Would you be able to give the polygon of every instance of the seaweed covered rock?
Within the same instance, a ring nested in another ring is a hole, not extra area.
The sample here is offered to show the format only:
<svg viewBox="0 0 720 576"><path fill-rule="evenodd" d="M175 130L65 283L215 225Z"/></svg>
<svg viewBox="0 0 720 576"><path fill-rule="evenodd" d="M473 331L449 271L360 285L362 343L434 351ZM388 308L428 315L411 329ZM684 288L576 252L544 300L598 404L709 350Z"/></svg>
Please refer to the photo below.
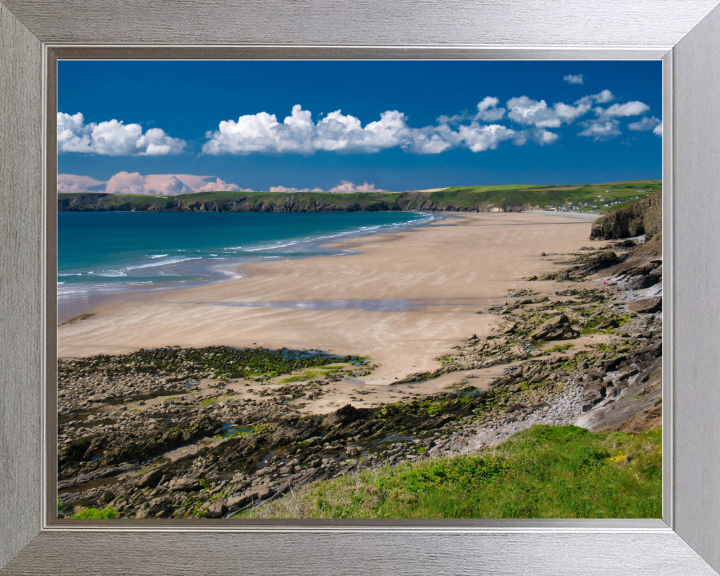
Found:
<svg viewBox="0 0 720 576"><path fill-rule="evenodd" d="M567 316L563 314L558 314L544 323L531 334L531 338L536 341L541 340L573 339L579 337L579 332L573 328Z"/></svg>
<svg viewBox="0 0 720 576"><path fill-rule="evenodd" d="M325 417L321 424L325 428L330 428L337 425L345 425L353 422L361 418L366 414L366 410L354 408L350 403Z"/></svg>

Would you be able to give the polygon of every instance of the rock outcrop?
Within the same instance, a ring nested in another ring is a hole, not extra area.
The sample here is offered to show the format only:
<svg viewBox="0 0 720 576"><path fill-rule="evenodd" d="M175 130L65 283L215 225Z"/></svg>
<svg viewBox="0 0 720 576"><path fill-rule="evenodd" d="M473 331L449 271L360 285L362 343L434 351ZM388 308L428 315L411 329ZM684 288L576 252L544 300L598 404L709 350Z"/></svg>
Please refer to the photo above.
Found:
<svg viewBox="0 0 720 576"><path fill-rule="evenodd" d="M662 226L662 192L658 192L600 218L593 223L590 240L605 240L629 238L639 236L644 234L648 237L661 234Z"/></svg>
<svg viewBox="0 0 720 576"><path fill-rule="evenodd" d="M536 341L541 340L546 340L571 339L576 338L581 334L572 327L569 319L563 314L558 314L543 324L531 334L531 339Z"/></svg>

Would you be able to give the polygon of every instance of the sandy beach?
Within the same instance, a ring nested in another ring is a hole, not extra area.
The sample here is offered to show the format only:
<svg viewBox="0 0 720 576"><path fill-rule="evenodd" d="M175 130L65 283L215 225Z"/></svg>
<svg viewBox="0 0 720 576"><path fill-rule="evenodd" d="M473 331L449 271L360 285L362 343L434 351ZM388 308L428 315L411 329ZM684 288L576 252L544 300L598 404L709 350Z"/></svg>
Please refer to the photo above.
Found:
<svg viewBox="0 0 720 576"><path fill-rule="evenodd" d="M535 425L610 428L632 434L661 425L661 260L651 243L588 241L590 221L536 213L453 216L430 226L345 241L357 250L355 255L272 262L243 267L244 279L154 294L152 299L138 293L107 304L86 317L58 327L65 358L58 361L58 487L63 513L107 505L123 517L228 518L250 509L269 516L313 517L313 511L272 507L295 495L351 474L405 463L422 465L426 457L478 454ZM332 352L315 358L294 349ZM518 279L543 274L541 281ZM101 351L110 355L81 358ZM628 279L627 271L643 271Z"/></svg>
<svg viewBox="0 0 720 576"><path fill-rule="evenodd" d="M518 279L555 269L553 254L566 254L587 245L592 220L535 213L453 214L437 223L408 231L350 239L342 244L360 252L349 256L313 258L246 265L241 268L242 279L189 288L115 298L95 310L92 317L58 327L58 357L79 357L102 353L110 354L170 345L196 347L211 345L325 350L333 353L369 356L379 367L368 378L366 384L385 384L413 372L432 370L440 365L436 358L473 335L486 335L499 318L479 311L505 300L508 290L532 286Z"/></svg>

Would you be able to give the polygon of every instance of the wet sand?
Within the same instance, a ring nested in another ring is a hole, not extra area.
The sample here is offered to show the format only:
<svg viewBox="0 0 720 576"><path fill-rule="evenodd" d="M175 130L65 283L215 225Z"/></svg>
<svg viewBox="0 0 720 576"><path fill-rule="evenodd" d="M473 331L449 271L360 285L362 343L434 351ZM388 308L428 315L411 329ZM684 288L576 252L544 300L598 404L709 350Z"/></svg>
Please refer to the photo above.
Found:
<svg viewBox="0 0 720 576"><path fill-rule="evenodd" d="M520 278L557 269L558 255L599 244L588 240L592 220L534 213L482 214L457 215L414 230L356 238L340 243L361 252L355 255L269 262L241 266L243 278L202 286L114 298L93 310L93 316L58 327L58 356L75 357L104 353L111 354L170 345L193 347L212 345L325 350L336 354L369 356L379 367L364 379L365 386L386 385L410 373L432 370L440 366L438 358L474 334L485 336L500 318L484 312L487 307L505 301L509 289L540 287L534 282L522 282ZM543 282L543 289L552 289L551 283Z"/></svg>

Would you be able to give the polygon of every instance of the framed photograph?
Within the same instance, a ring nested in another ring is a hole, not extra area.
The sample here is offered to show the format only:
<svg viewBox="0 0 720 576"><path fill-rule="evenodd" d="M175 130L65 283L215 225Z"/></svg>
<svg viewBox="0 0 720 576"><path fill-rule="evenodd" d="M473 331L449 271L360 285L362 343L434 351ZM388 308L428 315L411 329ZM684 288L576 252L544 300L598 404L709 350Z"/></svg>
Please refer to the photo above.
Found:
<svg viewBox="0 0 720 576"><path fill-rule="evenodd" d="M0 4L3 200L3 322L2 455L5 489L2 493L2 574L187 573L488 573L533 574L715 574L720 567L718 551L717 362L713 208L720 111L712 102L720 82L717 60L720 14L715 1L667 2L662 9L621 1L600 9L576 3L439 5L347 6L326 12L244 2L169 11L167 5L45 4L13 0Z"/></svg>

